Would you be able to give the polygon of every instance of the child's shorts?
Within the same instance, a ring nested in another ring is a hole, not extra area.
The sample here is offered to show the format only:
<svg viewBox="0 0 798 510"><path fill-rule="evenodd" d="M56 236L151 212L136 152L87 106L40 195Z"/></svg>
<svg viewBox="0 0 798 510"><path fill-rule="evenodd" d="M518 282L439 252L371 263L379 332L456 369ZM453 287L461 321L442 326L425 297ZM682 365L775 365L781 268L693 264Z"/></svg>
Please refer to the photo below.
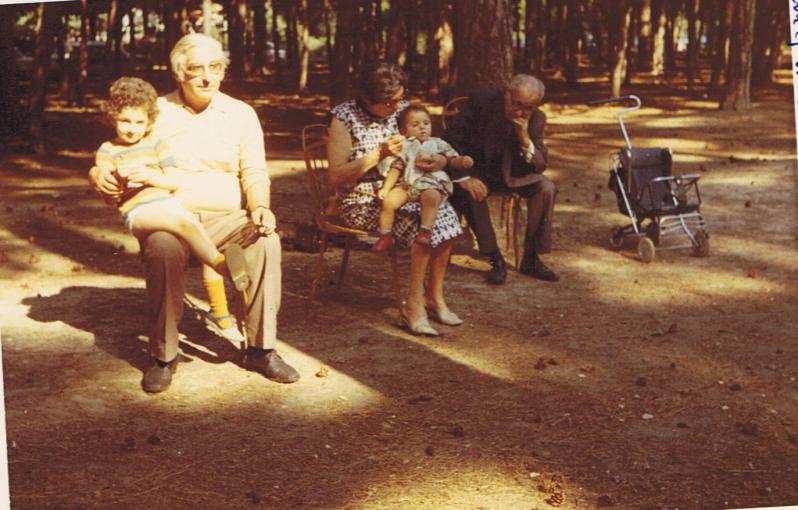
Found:
<svg viewBox="0 0 798 510"><path fill-rule="evenodd" d="M453 190L451 188L451 181L446 177L435 175L437 172L423 174L418 177L408 189L408 200L414 202L419 201L421 193L429 189L434 189L440 192L445 198L451 196Z"/></svg>
<svg viewBox="0 0 798 510"><path fill-rule="evenodd" d="M137 214L151 207L156 207L162 215L168 216L183 217L190 213L186 210L182 203L177 197L172 195L139 204L131 208L123 217L127 228L132 234L135 224L135 219Z"/></svg>

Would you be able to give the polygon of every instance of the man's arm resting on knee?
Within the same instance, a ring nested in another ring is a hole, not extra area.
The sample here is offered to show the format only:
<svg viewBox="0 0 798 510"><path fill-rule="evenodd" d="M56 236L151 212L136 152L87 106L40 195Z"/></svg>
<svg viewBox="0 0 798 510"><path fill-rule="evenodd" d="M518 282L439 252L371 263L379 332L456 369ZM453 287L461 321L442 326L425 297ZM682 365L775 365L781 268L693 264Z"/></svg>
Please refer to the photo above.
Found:
<svg viewBox="0 0 798 510"><path fill-rule="evenodd" d="M270 183L265 181L260 181L252 185L246 192L247 198L247 206L253 223L258 226L262 234L267 235L273 233L276 227L276 218L270 207Z"/></svg>

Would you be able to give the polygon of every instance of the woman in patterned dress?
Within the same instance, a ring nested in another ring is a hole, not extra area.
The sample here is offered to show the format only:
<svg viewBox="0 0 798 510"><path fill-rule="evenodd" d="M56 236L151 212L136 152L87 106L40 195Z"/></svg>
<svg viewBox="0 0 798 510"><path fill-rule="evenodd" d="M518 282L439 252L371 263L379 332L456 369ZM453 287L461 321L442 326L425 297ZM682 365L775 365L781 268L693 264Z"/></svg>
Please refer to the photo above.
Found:
<svg viewBox="0 0 798 510"><path fill-rule="evenodd" d="M384 179L375 167L385 158L399 155L404 138L399 133L397 118L399 112L408 105L404 98L406 78L400 66L383 62L377 62L366 67L360 77L358 97L340 104L332 109L329 131L328 154L331 184L341 189L347 189L339 206L342 218L350 227L373 231L377 231L380 205L376 197ZM419 226L420 206L417 202L407 203L397 211L393 234L398 245L410 248L410 281L407 300L401 312L403 323L412 333L434 336L440 334L429 324L427 311L440 323L453 326L462 324L462 320L449 309L444 298L443 284L454 239L462 233L458 217L448 201L442 201L432 235L432 248L412 242ZM424 171L442 170L446 165L446 159L442 154L416 160L416 167ZM425 276L429 267L429 277L425 285Z"/></svg>

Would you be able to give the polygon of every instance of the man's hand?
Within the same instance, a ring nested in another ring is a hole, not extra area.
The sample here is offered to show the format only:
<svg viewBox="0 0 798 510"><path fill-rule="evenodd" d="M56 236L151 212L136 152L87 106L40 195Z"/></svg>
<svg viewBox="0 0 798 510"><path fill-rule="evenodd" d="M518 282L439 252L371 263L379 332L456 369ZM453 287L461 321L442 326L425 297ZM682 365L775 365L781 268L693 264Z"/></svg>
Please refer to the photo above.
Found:
<svg viewBox="0 0 798 510"><path fill-rule="evenodd" d="M474 177L470 177L467 179L457 183L461 188L468 192L472 200L476 202L481 202L487 197L488 191L487 186L479 179Z"/></svg>
<svg viewBox="0 0 798 510"><path fill-rule="evenodd" d="M422 172L427 173L443 170L446 167L447 161L446 157L440 154L435 154L430 156L418 156L415 161L415 167Z"/></svg>
<svg viewBox="0 0 798 510"><path fill-rule="evenodd" d="M521 146L525 148L529 146L531 142L529 136L528 131L528 127L529 119L525 117L516 117L512 119L513 127L517 138L521 145Z"/></svg>
<svg viewBox="0 0 798 510"><path fill-rule="evenodd" d="M272 211L264 206L258 206L253 210L251 212L251 220L258 228L259 234L267 236L273 233L276 228L276 217Z"/></svg>
<svg viewBox="0 0 798 510"><path fill-rule="evenodd" d="M95 166L90 169L88 177L91 185L96 192L104 198L107 203L113 203L122 193L122 188L113 170L109 168L103 168Z"/></svg>

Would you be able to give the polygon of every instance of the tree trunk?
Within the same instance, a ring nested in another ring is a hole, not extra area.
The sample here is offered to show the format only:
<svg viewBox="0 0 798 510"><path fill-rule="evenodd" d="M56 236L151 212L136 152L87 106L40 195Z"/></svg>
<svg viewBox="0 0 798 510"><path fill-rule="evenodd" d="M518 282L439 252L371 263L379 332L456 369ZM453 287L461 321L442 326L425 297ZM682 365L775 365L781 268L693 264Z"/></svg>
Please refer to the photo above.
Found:
<svg viewBox="0 0 798 510"><path fill-rule="evenodd" d="M695 77L697 70L698 63L699 43L697 29L697 22L698 0L687 0L686 8L687 12L687 19L688 41L686 60L686 70L687 86L688 92L693 92Z"/></svg>
<svg viewBox="0 0 798 510"><path fill-rule="evenodd" d="M438 49L436 62L438 67L437 71L438 83L441 94L448 98L452 87L452 73L454 53L454 46L452 22L452 8L451 3L445 0L439 0L441 7L441 15L439 25L435 35L435 43Z"/></svg>
<svg viewBox="0 0 798 510"><path fill-rule="evenodd" d="M267 35L266 26L266 17L265 0L254 0L252 8L253 12L253 67L256 74L263 74L266 62L265 59L267 49L266 44Z"/></svg>
<svg viewBox="0 0 798 510"><path fill-rule="evenodd" d="M274 48L274 65L278 73L282 66L280 55L281 40L278 25L278 7L279 3L278 0L271 0L272 14L271 24L272 40Z"/></svg>
<svg viewBox="0 0 798 510"><path fill-rule="evenodd" d="M602 12L602 5L600 0L594 0L592 4L591 26L594 39L594 47L592 55L594 64L599 65L607 61L605 53L606 43L606 25L605 21L606 17Z"/></svg>
<svg viewBox="0 0 798 510"><path fill-rule="evenodd" d="M566 35L567 43L566 47L567 51L567 57L565 63L566 67L565 69L566 81L570 86L577 82L578 75L579 51L579 41L582 31L580 27L579 0L568 0L567 5L567 27L565 31Z"/></svg>
<svg viewBox="0 0 798 510"><path fill-rule="evenodd" d="M402 36L405 31L406 19L405 14L400 2L391 2L391 7L389 14L388 30L386 44L386 60L390 62L394 62L400 65L404 65L406 61L406 38Z"/></svg>
<svg viewBox="0 0 798 510"><path fill-rule="evenodd" d="M610 76L610 82L611 86L610 97L616 97L621 95L621 87L625 80L627 71L627 62L626 58L628 42L629 27L631 23L632 11L632 7L627 0L617 0L614 14L614 18L611 30L615 31L615 46L613 50L612 69Z"/></svg>
<svg viewBox="0 0 798 510"><path fill-rule="evenodd" d="M536 67L534 72L539 73L547 66L548 62L547 57L547 53L549 18L549 13L548 6L550 0L537 0L537 20L538 26L536 27L537 41Z"/></svg>
<svg viewBox="0 0 798 510"><path fill-rule="evenodd" d="M231 0L230 5L229 20L229 30L228 34L229 38L230 66L230 77L234 83L241 83L244 78L245 57L244 44L244 34L246 19L246 9L245 0Z"/></svg>
<svg viewBox="0 0 798 510"><path fill-rule="evenodd" d="M727 67L734 10L734 3L729 1L724 6L723 2L720 2L722 17L719 20L719 26L715 49L715 54L712 65L712 72L710 86L711 91L718 91L722 77L724 77Z"/></svg>
<svg viewBox="0 0 798 510"><path fill-rule="evenodd" d="M40 3L37 7L37 19L35 29L34 73L31 85L31 92L29 104L29 138L36 152L42 154L45 150L45 131L44 112L46 101L47 72L50 64L50 56L53 50L53 37L56 30L62 4L50 4Z"/></svg>
<svg viewBox="0 0 798 510"><path fill-rule="evenodd" d="M639 49L637 61L637 66L640 71L650 71L652 63L652 0L642 0L640 5L638 26L639 28Z"/></svg>
<svg viewBox="0 0 798 510"><path fill-rule="evenodd" d="M664 0L655 0L652 5L653 29L653 49L651 59L651 70L653 75L660 76L664 75L665 49L665 39L667 20L667 16L664 3Z"/></svg>
<svg viewBox="0 0 798 510"><path fill-rule="evenodd" d="M59 20L58 25L58 30L56 30L56 41L55 46L60 72L60 78L59 95L68 100L71 92L72 87L70 77L69 63L67 59L72 60L70 53L71 48L69 20L69 16L65 13Z"/></svg>
<svg viewBox="0 0 798 510"><path fill-rule="evenodd" d="M406 45L407 51L406 61L404 66L410 76L413 76L418 56L417 44L419 29L419 11L411 5L406 7L405 13L406 25L406 31L405 35L407 39Z"/></svg>
<svg viewBox="0 0 798 510"><path fill-rule="evenodd" d="M202 0L203 35L210 36L212 32L212 0Z"/></svg>
<svg viewBox="0 0 798 510"><path fill-rule="evenodd" d="M332 17L332 11L331 0L323 0L323 18L325 29L325 34L327 58L329 67L332 68L333 50L333 36L331 19Z"/></svg>
<svg viewBox="0 0 798 510"><path fill-rule="evenodd" d="M16 10L8 6L0 8L0 67L5 71L0 74L0 118L4 120L0 124L0 150L2 150L12 135L20 131L18 114L17 95L18 86L17 81L16 60L14 50L13 31L16 20Z"/></svg>
<svg viewBox="0 0 798 510"><path fill-rule="evenodd" d="M455 37L457 78L456 91L458 95L463 95L478 87L493 85L504 85L509 81L513 72L511 15L509 11L511 7L509 0L459 0L455 5L455 15L457 22L457 30Z"/></svg>
<svg viewBox="0 0 798 510"><path fill-rule="evenodd" d="M778 61L778 53L785 38L788 20L778 14L781 3L774 0L757 0L757 17L755 25L755 34L753 52L752 86L757 87L765 86L772 83L772 72Z"/></svg>
<svg viewBox="0 0 798 510"><path fill-rule="evenodd" d="M78 74L75 89L75 101L79 106L83 106L84 102L84 97L88 75L88 42L90 35L90 25L91 15L89 7L88 0L81 0L81 14L80 37L78 60L76 64ZM152 66L148 65L148 71L150 71Z"/></svg>
<svg viewBox="0 0 798 510"><path fill-rule="evenodd" d="M754 26L756 15L756 0L734 0L734 11L729 58L724 96L720 104L721 109L738 111L751 108L750 88L752 65L752 54L754 34Z"/></svg>
<svg viewBox="0 0 798 510"><path fill-rule="evenodd" d="M524 23L524 33L525 31L523 63L520 70L532 73L536 73L538 67L536 58L537 54L538 37L537 34L539 27L536 18L537 11L535 6L531 0L527 0L525 4Z"/></svg>
<svg viewBox="0 0 798 510"><path fill-rule="evenodd" d="M303 95L307 93L307 87L309 64L309 25L308 4L308 0L301 0L299 7L299 14L302 24L300 38L300 70L298 84L298 93Z"/></svg>
<svg viewBox="0 0 798 510"><path fill-rule="evenodd" d="M358 0L338 0L336 14L337 21L336 26L333 65L331 71L331 91L330 96L332 106L352 96L352 65L353 47L355 43L355 34L358 29L356 25L358 5Z"/></svg>
<svg viewBox="0 0 798 510"><path fill-rule="evenodd" d="M675 27L679 9L679 2L672 0L666 1L666 8L667 18L665 30L664 53L664 68L666 76L672 76L676 71L675 46Z"/></svg>
<svg viewBox="0 0 798 510"><path fill-rule="evenodd" d="M557 46L556 57L559 65L565 67L567 60L567 32L568 6L569 0L559 0L556 18L557 32Z"/></svg>
<svg viewBox="0 0 798 510"><path fill-rule="evenodd" d="M119 0L111 0L109 6L107 25L106 58L106 69L111 69L113 77L118 75L118 64L116 56L116 46L118 38L119 28Z"/></svg>
<svg viewBox="0 0 798 510"><path fill-rule="evenodd" d="M429 97L437 97L440 92L440 77L439 73L440 69L439 60L440 41L436 36L443 22L443 0L430 0L427 2L426 17L426 38L427 42L426 47L426 89Z"/></svg>
<svg viewBox="0 0 798 510"><path fill-rule="evenodd" d="M639 10L639 0L630 0L631 7L630 20L627 31L627 36L626 43L627 47L626 52L626 61L624 69L624 85L631 85L631 80L633 64L636 60L636 56L638 52L638 42Z"/></svg>

